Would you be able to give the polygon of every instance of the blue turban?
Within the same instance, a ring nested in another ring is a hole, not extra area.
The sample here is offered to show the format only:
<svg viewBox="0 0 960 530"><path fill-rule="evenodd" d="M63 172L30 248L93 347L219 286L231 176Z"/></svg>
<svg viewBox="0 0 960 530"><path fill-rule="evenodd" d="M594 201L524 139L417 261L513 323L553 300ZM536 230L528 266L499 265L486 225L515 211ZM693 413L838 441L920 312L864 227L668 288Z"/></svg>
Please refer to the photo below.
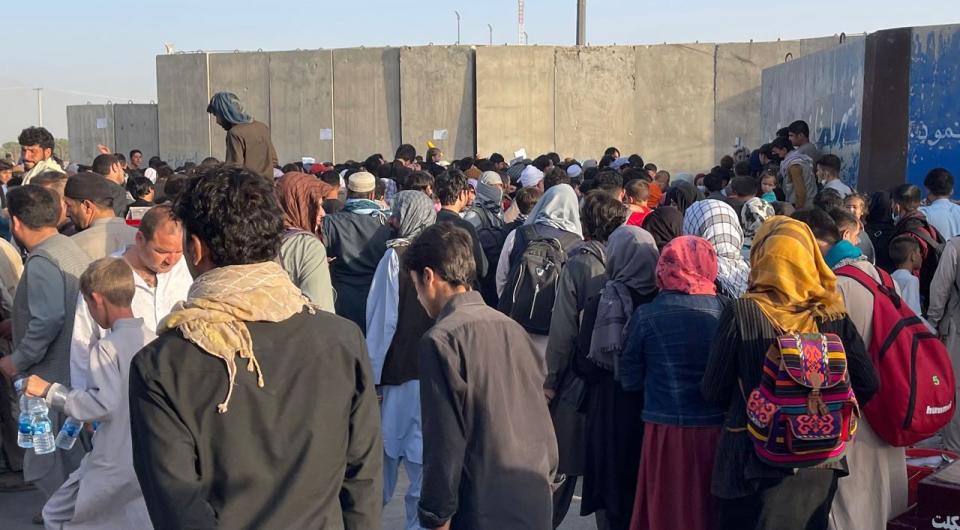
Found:
<svg viewBox="0 0 960 530"><path fill-rule="evenodd" d="M251 123L254 119L244 112L238 97L234 94L229 92L218 92L212 98L207 108L207 112L213 114L229 124L238 124Z"/></svg>

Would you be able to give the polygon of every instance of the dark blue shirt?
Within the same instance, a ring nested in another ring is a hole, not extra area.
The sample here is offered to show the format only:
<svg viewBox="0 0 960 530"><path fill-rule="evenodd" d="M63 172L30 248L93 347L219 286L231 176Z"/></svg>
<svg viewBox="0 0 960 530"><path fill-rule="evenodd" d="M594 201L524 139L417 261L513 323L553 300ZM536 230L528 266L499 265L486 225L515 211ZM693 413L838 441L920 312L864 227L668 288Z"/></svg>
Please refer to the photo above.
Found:
<svg viewBox="0 0 960 530"><path fill-rule="evenodd" d="M710 350L722 310L722 304L715 295L689 295L673 291L662 291L651 303L640 306L635 312L628 327L621 363L621 382L625 390L632 391L644 390L643 420L657 424L687 426L720 425L723 419L723 408L706 402L702 396L700 387Z"/></svg>

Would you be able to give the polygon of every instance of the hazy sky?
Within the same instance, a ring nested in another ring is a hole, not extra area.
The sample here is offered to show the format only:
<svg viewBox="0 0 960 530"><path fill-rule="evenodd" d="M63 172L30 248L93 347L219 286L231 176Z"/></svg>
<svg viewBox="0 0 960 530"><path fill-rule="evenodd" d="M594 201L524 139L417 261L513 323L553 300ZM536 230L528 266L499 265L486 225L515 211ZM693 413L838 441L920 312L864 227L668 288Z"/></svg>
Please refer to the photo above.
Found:
<svg viewBox="0 0 960 530"><path fill-rule="evenodd" d="M177 0L133 2L114 0L51 0L40 4L16 1L0 3L0 143L15 139L21 128L37 123L35 87L44 87L44 124L58 137L67 137L65 105L112 102L149 102L156 99L155 55L163 53L163 42L172 42L178 50L271 50L333 48L360 46L450 44L457 40L455 10L460 11L462 44L487 44L489 23L493 26L493 43L517 44L517 0L436 0L432 2L399 0L273 0ZM895 27L960 23L960 3L956 0L810 0L780 3L758 0L588 0L587 41L593 45L772 40L859 33ZM530 44L573 45L575 40L576 0L526 0L526 29Z"/></svg>

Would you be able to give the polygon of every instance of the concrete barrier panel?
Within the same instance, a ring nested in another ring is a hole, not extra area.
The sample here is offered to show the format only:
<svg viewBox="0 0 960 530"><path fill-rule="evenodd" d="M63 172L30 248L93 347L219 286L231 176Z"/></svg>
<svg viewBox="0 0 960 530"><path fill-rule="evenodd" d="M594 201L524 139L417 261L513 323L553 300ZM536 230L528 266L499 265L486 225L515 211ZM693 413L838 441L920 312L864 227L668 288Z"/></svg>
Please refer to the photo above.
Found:
<svg viewBox="0 0 960 530"><path fill-rule="evenodd" d="M554 107L555 85L554 48L534 46L524 47L508 46L478 47L476 53L476 74L477 150L483 157L499 151L509 161L516 150L523 147L531 157L555 150Z"/></svg>
<svg viewBox="0 0 960 530"><path fill-rule="evenodd" d="M960 171L960 95L957 91L957 84L960 79L960 25L913 28L911 52L909 99L909 137L907 143L907 181L922 187L922 183L929 170L938 167L945 167L955 175Z"/></svg>
<svg viewBox="0 0 960 530"><path fill-rule="evenodd" d="M209 101L207 53L194 53L192 54L160 55L156 57L157 75L159 139L160 156L174 167L189 161L197 163L210 155L210 123L205 111Z"/></svg>
<svg viewBox="0 0 960 530"><path fill-rule="evenodd" d="M616 146L625 154L643 152L642 139L636 136L637 118L635 93L639 82L636 71L637 55L634 47L610 47L557 48L555 56L555 142L557 152L580 159L599 159L606 147Z"/></svg>
<svg viewBox="0 0 960 530"><path fill-rule="evenodd" d="M810 127L811 137L819 146L822 153L833 153L840 157L843 163L842 178L849 185L855 188L859 175L865 54L866 40L857 39L836 47L796 59L767 69L763 71L762 128L773 132L797 119L804 119Z"/></svg>
<svg viewBox="0 0 960 530"><path fill-rule="evenodd" d="M400 86L400 48L334 49L332 53L334 83L333 90L334 138L335 156L337 163L351 159L361 161L371 154L380 153L389 161L401 141Z"/></svg>
<svg viewBox="0 0 960 530"><path fill-rule="evenodd" d="M636 151L646 160L674 174L681 172L697 173L712 166L714 109L713 102L713 74L714 46L700 44L638 46L634 50L636 58L633 133L639 147ZM626 155L635 151L621 150Z"/></svg>
<svg viewBox="0 0 960 530"><path fill-rule="evenodd" d="M67 106L69 153L71 162L89 165L98 154L97 144L103 144L113 149L114 139L115 141L113 105L79 105L75 106Z"/></svg>
<svg viewBox="0 0 960 530"><path fill-rule="evenodd" d="M736 151L738 137L741 145L753 150L772 139L777 129L761 128L761 76L763 69L785 63L789 53L790 59L798 59L806 55L834 47L839 44L839 39L834 37L786 41L718 44L716 54L715 132L716 150L714 154L715 164L721 157ZM851 41L864 37L850 37Z"/></svg>
<svg viewBox="0 0 960 530"><path fill-rule="evenodd" d="M270 123L272 138L281 165L298 160L304 156L310 156L319 161L331 161L334 155L334 143L332 139L321 140L321 130L333 130L333 85L332 54L330 50L274 52L269 54L269 67Z"/></svg>
<svg viewBox="0 0 960 530"><path fill-rule="evenodd" d="M141 149L145 161L160 154L159 143L158 109L156 104L120 104L113 106L115 141L112 147L114 151L129 156L129 152L133 149Z"/></svg>
<svg viewBox="0 0 960 530"><path fill-rule="evenodd" d="M449 160L474 155L476 150L475 89L475 52L471 47L459 46L402 47L400 57L401 111L402 142L414 145L419 153L426 152L428 139L442 149Z"/></svg>
<svg viewBox="0 0 960 530"><path fill-rule="evenodd" d="M270 97L269 54L261 52L250 53L222 53L209 55L209 96L221 91L232 92L238 96L245 112L258 121L270 126ZM208 117L211 133L212 155L220 160L225 159L225 130L216 124L216 120L205 112L210 97L197 111Z"/></svg>

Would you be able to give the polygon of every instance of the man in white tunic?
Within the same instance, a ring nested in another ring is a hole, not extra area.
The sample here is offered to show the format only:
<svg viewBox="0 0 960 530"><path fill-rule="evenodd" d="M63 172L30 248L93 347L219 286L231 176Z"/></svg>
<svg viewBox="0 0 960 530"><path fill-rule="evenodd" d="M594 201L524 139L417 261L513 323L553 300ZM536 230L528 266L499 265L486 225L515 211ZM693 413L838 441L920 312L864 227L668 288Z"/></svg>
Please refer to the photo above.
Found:
<svg viewBox="0 0 960 530"><path fill-rule="evenodd" d="M392 498L402 460L411 483L405 498L407 530L419 529L417 510L422 481L423 445L420 412L420 397L418 345L420 339L433 324L418 300L416 291L408 274L401 274L402 256L415 237L435 222L436 216L432 202L423 192L409 190L395 195L393 211L389 221L397 237L387 242L387 250L376 270L366 305L367 345L374 373L374 381L382 393L381 419L384 441L384 506Z"/></svg>
<svg viewBox="0 0 960 530"><path fill-rule="evenodd" d="M27 380L27 395L35 397L44 397L50 406L84 423L98 422L92 451L85 456L79 467L45 504L43 511L44 525L49 529L152 528L141 489L133 468L129 412L128 383L130 364L135 354L156 336L145 327L143 319L134 318L130 305L134 296L134 284L130 268L122 258L103 258L92 263L80 278L81 293L94 320L112 332L95 344L90 360L90 389L73 389L57 383L49 383L35 374Z"/></svg>
<svg viewBox="0 0 960 530"><path fill-rule="evenodd" d="M132 270L131 274L136 288L132 304L133 315L143 320L147 329L155 333L159 321L169 314L174 304L187 299L188 292L193 280L183 257L181 225L172 215L170 206L155 206L146 213L142 219L133 245L113 254L114 257L123 257ZM96 341L105 335L105 330L96 325L88 311L83 297L79 295L77 305L70 350L71 370L71 386L76 389L88 388L88 369L91 353Z"/></svg>

